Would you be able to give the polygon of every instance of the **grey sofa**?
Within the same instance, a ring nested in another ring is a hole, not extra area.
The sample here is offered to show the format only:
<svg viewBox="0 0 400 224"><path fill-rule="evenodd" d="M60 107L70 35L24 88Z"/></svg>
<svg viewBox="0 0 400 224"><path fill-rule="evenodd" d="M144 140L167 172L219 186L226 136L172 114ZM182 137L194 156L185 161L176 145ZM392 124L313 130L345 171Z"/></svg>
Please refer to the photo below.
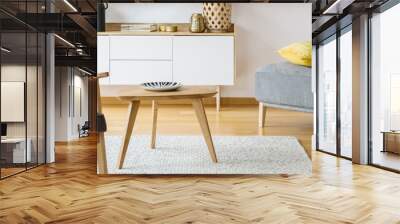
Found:
<svg viewBox="0 0 400 224"><path fill-rule="evenodd" d="M293 64L286 62L281 62L283 63L271 64L263 67L256 72L255 83L255 94L256 98L259 103L259 127L263 127L265 123L266 106L309 112L313 112L313 96L311 88L311 68Z"/></svg>

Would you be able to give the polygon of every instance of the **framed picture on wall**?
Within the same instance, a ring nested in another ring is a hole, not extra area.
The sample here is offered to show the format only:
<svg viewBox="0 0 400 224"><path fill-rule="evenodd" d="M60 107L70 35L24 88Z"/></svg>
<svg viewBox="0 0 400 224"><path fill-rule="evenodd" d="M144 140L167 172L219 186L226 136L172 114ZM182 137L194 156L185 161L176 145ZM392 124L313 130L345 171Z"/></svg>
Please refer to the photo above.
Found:
<svg viewBox="0 0 400 224"><path fill-rule="evenodd" d="M1 111L1 122L24 122L25 120L24 118L25 110L24 106L25 102L25 82L1 82L1 108L3 108Z"/></svg>

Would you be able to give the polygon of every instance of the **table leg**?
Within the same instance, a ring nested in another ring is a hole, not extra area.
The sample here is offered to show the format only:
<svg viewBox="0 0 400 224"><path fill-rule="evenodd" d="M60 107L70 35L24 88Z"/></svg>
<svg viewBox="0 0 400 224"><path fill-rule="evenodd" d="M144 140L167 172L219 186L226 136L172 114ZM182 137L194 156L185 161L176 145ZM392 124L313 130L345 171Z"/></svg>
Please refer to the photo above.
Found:
<svg viewBox="0 0 400 224"><path fill-rule="evenodd" d="M214 147L211 134L210 133L209 127L207 119L202 101L203 100L199 98L197 99L193 99L192 101L193 107L196 113L196 115L200 124L204 138L208 147L209 152L212 160L213 162L217 163L217 158Z"/></svg>
<svg viewBox="0 0 400 224"><path fill-rule="evenodd" d="M118 168L121 169L123 165L125 158L130 139L134 125L135 120L136 118L140 103L140 101L133 101L129 103L128 122L126 128L119 155L118 160Z"/></svg>
<svg viewBox="0 0 400 224"><path fill-rule="evenodd" d="M105 148L105 144L104 133L102 132L98 134L97 153L97 160L98 170L98 174L107 174L108 171L107 166L106 152Z"/></svg>
<svg viewBox="0 0 400 224"><path fill-rule="evenodd" d="M216 91L217 89L216 100L216 111L218 112L220 111L221 103L221 93L220 86L217 86Z"/></svg>
<svg viewBox="0 0 400 224"><path fill-rule="evenodd" d="M152 111L153 119L151 140L151 149L153 149L155 148L156 136L157 118L158 110L158 105L157 101L153 100L152 103Z"/></svg>
<svg viewBox="0 0 400 224"><path fill-rule="evenodd" d="M259 119L258 124L260 128L263 128L265 126L266 110L266 106L262 103L260 101L259 106Z"/></svg>

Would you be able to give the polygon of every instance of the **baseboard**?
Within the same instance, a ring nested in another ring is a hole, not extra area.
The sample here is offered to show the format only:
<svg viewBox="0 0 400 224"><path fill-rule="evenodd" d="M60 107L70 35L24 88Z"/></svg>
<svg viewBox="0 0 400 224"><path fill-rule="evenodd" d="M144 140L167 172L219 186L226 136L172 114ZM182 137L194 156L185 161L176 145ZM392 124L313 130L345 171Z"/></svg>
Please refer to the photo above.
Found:
<svg viewBox="0 0 400 224"><path fill-rule="evenodd" d="M224 106L231 105L258 105L258 100L257 102L255 98L247 97L221 97L221 105L226 105ZM102 105L126 105L129 104L125 101L121 101L116 97L103 97L101 98L102 102ZM169 105L187 105L191 104L191 100L163 100L158 102L160 103L158 104ZM215 98L207 98L203 100L203 101L205 105L215 105L216 103ZM152 101L143 101L142 104L146 105L150 105Z"/></svg>

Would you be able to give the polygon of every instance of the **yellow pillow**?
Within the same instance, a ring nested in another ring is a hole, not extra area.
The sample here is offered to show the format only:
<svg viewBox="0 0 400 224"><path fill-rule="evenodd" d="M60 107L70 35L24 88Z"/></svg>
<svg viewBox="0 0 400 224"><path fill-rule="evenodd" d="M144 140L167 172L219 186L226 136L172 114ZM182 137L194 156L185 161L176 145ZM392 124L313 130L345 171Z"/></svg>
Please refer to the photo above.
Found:
<svg viewBox="0 0 400 224"><path fill-rule="evenodd" d="M301 65L309 67L311 67L312 57L312 47L311 42L304 42L302 43L294 43L289 45L289 46L282 48L278 51L279 55L290 62L294 64Z"/></svg>

